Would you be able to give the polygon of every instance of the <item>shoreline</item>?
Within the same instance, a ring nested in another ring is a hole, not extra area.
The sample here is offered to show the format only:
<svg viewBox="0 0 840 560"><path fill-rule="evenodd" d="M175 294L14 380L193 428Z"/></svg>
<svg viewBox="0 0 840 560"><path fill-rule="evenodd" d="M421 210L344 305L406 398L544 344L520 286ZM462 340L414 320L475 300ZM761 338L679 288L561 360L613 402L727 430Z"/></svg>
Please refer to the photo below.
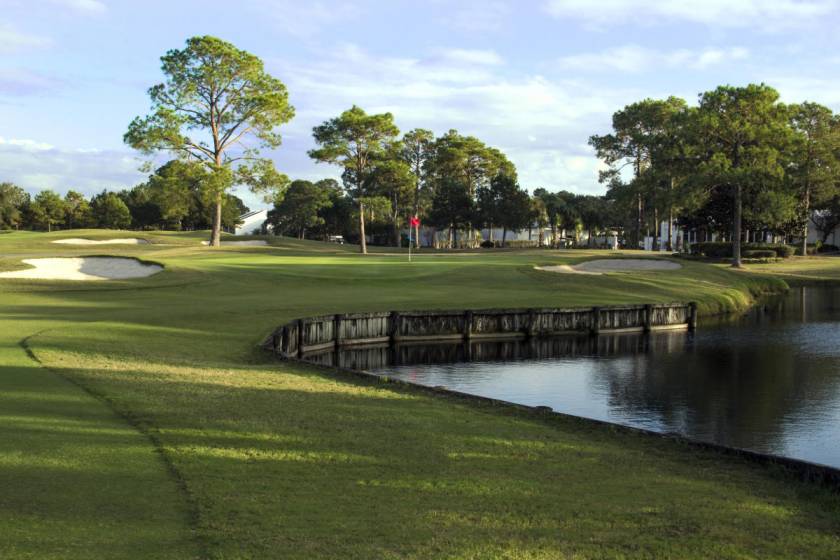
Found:
<svg viewBox="0 0 840 560"><path fill-rule="evenodd" d="M507 410L521 413L530 418L573 421L606 428L616 432L647 436L742 459L767 468L780 468L789 476L808 483L813 483L840 493L840 468L796 458L760 452L696 439L672 432L660 432L556 411L547 406L532 406L496 398L483 396L438 386L431 386L373 373L367 370L320 364L307 359L305 353L298 357L278 354L273 346L275 331L266 337L260 347L263 352L270 352L274 361L302 364L326 373L350 376L372 383L382 383L392 385L412 391L418 391L436 396L443 396L485 406L502 407ZM761 304L764 299L783 296L792 289L806 286L786 284L787 288L783 291L768 293L755 298L749 306L742 310L727 312L701 314L700 318L727 318L736 319L745 315ZM840 285L840 281L832 280L819 284ZM348 348L362 348L376 344L348 346ZM468 339L462 344L471 344Z"/></svg>

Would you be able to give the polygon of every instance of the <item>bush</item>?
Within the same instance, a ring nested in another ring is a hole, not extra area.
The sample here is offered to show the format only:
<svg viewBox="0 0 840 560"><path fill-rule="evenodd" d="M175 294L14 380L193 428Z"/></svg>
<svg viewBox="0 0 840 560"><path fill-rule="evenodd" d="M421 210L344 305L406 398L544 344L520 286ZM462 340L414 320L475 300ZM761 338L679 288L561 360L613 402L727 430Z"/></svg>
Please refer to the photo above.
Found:
<svg viewBox="0 0 840 560"><path fill-rule="evenodd" d="M794 255L795 249L792 245L776 244L755 244L754 248L751 244L750 248L763 249L771 249L776 251L778 257L783 258L788 258Z"/></svg>
<svg viewBox="0 0 840 560"><path fill-rule="evenodd" d="M509 240L505 242L505 248L534 248L538 247L538 240Z"/></svg>
<svg viewBox="0 0 840 560"><path fill-rule="evenodd" d="M776 258L778 253L774 250L766 249L752 249L750 250L746 250L742 252L742 257L749 259L759 259Z"/></svg>
<svg viewBox="0 0 840 560"><path fill-rule="evenodd" d="M691 243L690 250L692 255L703 256L710 258L728 258L732 256L732 245L729 243L713 242Z"/></svg>
<svg viewBox="0 0 840 560"><path fill-rule="evenodd" d="M807 255L814 255L820 253L828 253L837 252L838 250L837 246L830 244L824 244L818 240L815 244L808 244L807 249ZM797 255L802 255L801 245L797 245L796 250Z"/></svg>
<svg viewBox="0 0 840 560"><path fill-rule="evenodd" d="M691 244L691 251L692 255L700 255L710 258L732 258L732 245L728 242L724 243L718 242L705 242ZM788 258L794 254L795 248L789 245L777 244L756 243L742 244L742 256L745 258L748 251L773 251L772 257ZM770 258L770 255L765 257L754 257L757 258Z"/></svg>
<svg viewBox="0 0 840 560"><path fill-rule="evenodd" d="M479 245L483 248L494 248L495 246L494 242L489 240L485 240Z"/></svg>

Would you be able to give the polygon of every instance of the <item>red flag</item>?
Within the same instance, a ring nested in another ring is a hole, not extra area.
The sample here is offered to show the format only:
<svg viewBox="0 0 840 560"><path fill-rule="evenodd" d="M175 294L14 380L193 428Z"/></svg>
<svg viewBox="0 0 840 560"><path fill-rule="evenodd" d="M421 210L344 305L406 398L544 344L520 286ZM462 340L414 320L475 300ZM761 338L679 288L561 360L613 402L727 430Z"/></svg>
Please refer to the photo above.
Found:
<svg viewBox="0 0 840 560"><path fill-rule="evenodd" d="M410 224L412 227L416 227L420 225L420 221L418 217L416 216L412 216L410 219Z"/></svg>

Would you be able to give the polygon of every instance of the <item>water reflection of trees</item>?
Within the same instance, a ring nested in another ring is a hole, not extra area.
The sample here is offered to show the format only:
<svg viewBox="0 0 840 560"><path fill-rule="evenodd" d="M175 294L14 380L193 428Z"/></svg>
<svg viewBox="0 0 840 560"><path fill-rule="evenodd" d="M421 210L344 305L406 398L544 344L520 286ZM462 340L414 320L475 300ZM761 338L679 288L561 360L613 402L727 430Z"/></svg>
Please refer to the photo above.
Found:
<svg viewBox="0 0 840 560"><path fill-rule="evenodd" d="M499 362L521 360L541 360L559 358L626 355L648 352L651 344L662 346L655 351L677 351L682 349L687 335L684 331L649 337L640 334L604 335L598 337L584 336L571 336L503 341L479 341L470 343L402 344L392 347L387 345L343 348L338 350L317 353L305 357L309 361L323 365L365 370L379 370L390 366L447 364L463 362Z"/></svg>
<svg viewBox="0 0 840 560"><path fill-rule="evenodd" d="M834 328L815 324L832 318L836 321L840 303L840 291L828 291L824 296L818 291L812 291L802 298L800 293L793 293L783 301L757 310L745 318L714 333L701 333L682 353L652 352L603 361L593 378L594 386L608 395L611 407L618 415L631 418L656 417L663 429L730 445L774 452L783 452L783 439L787 430L808 430L808 418L831 406L840 391L840 352L826 353L818 351L827 344L837 350L840 337ZM809 324L801 325L803 316Z"/></svg>

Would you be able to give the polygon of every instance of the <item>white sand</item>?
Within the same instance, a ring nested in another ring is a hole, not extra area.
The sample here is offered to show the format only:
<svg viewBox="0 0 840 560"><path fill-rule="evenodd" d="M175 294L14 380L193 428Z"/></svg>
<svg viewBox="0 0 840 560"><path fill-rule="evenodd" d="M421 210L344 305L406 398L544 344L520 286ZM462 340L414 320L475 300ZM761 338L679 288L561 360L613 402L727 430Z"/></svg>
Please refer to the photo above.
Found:
<svg viewBox="0 0 840 560"><path fill-rule="evenodd" d="M80 258L44 258L24 259L22 262L35 268L4 272L0 273L0 278L14 278L60 280L76 280L91 281L138 278L153 275L163 270L163 266L143 263L134 259L113 257L84 257Z"/></svg>
<svg viewBox="0 0 840 560"><path fill-rule="evenodd" d="M556 273L573 274L596 275L600 275L600 272L589 272L577 269L569 265L553 265L551 266L535 266L534 268L537 270L552 272Z"/></svg>
<svg viewBox="0 0 840 560"><path fill-rule="evenodd" d="M62 244L83 245L94 245L117 244L125 244L129 245L138 244L146 244L149 242L145 239L131 238L119 238L100 240L95 240L79 238L66 238L68 239L63 239L52 241L52 243Z"/></svg>
<svg viewBox="0 0 840 560"><path fill-rule="evenodd" d="M263 240L247 240L243 241L221 241L221 245L226 246L263 246L268 245L267 241ZM209 245L209 241L201 241L202 245Z"/></svg>
<svg viewBox="0 0 840 560"><path fill-rule="evenodd" d="M682 268L681 264L671 261L656 259L600 259L596 260L588 261L573 266L565 265L559 265L539 267L535 269L558 273L583 274L596 275L611 272L645 271L674 270Z"/></svg>

